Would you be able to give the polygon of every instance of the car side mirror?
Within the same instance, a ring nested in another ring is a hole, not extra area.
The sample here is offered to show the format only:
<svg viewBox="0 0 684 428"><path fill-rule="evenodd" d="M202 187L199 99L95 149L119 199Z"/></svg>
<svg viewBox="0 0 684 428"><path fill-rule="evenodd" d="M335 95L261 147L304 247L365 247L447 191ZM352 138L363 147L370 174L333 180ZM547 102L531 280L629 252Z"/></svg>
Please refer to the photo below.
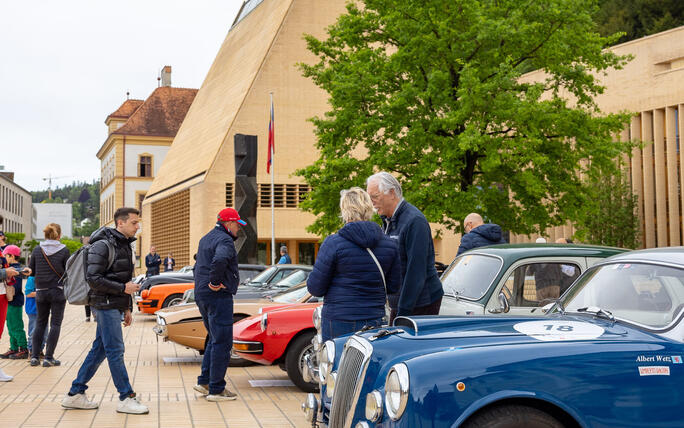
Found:
<svg viewBox="0 0 684 428"><path fill-rule="evenodd" d="M493 314L508 313L510 310L510 306L506 297L504 293L502 291L498 296L499 308L494 309L490 309L488 312Z"/></svg>

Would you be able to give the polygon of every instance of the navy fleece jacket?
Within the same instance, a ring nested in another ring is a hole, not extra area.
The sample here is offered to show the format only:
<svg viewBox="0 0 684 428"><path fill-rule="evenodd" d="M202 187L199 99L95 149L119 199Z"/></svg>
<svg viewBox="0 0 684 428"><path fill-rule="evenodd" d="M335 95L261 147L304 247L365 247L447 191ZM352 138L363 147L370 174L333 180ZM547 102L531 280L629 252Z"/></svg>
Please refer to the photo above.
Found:
<svg viewBox="0 0 684 428"><path fill-rule="evenodd" d="M396 293L401 283L400 261L397 244L383 234L381 229L376 223L365 221L348 223L335 234L326 238L319 250L312 272L307 281L307 288L312 295L325 298L321 317L327 320L354 321L376 319L385 315L384 307L386 299L385 290L379 268L365 248L371 248L382 267L389 293Z"/></svg>
<svg viewBox="0 0 684 428"><path fill-rule="evenodd" d="M385 232L389 237L398 241L401 260L403 281L399 294L389 296L390 307L397 310L397 316L411 315L415 308L429 305L443 296L443 290L435 266L434 247L429 223L421 211L403 199L397 207L391 218L382 217L385 224Z"/></svg>
<svg viewBox="0 0 684 428"><path fill-rule="evenodd" d="M489 245L502 244L506 243L502 236L502 230L500 226L496 224L482 224L463 236L457 253L459 255L464 252L471 249Z"/></svg>

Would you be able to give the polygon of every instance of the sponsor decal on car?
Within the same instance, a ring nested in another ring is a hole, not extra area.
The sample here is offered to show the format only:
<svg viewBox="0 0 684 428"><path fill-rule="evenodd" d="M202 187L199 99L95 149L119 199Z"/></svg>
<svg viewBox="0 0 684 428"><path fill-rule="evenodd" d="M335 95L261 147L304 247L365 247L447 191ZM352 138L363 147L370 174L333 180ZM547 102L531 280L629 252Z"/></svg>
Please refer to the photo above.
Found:
<svg viewBox="0 0 684 428"><path fill-rule="evenodd" d="M640 376L658 376L656 375L665 376L670 376L670 366L639 366L638 368Z"/></svg>
<svg viewBox="0 0 684 428"><path fill-rule="evenodd" d="M681 356L659 355L645 356L647 355L639 355L636 360L636 362L655 362L666 363L681 364L682 362Z"/></svg>
<svg viewBox="0 0 684 428"><path fill-rule="evenodd" d="M536 321L522 322L518 323L513 326L516 331L542 341L559 341L582 340L591 340L599 337L606 331L601 327L593 324L575 321L556 321L551 320L547 321Z"/></svg>

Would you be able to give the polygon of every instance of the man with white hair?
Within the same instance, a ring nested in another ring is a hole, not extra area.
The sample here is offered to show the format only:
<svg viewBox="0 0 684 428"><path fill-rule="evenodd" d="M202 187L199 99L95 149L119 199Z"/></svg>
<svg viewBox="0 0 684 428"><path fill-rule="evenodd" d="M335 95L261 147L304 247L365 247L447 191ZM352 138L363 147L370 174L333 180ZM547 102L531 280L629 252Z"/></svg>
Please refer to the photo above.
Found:
<svg viewBox="0 0 684 428"><path fill-rule="evenodd" d="M476 213L471 213L465 217L463 224L465 233L462 237L460 245L457 254L458 255L468 250L479 247L498 244L502 244L506 243L502 236L502 230L500 226L496 224L485 224L480 214Z"/></svg>
<svg viewBox="0 0 684 428"><path fill-rule="evenodd" d="M366 180L367 190L375 209L382 219L384 224L383 230L390 238L397 239L399 244L399 252L402 264L402 274L403 280L398 294L392 294L388 296L391 311L390 324L396 316L417 315L435 315L439 313L443 292L442 286L435 268L435 257L431 231L428 221L420 210L403 199L401 186L397 179L387 172L378 172Z"/></svg>

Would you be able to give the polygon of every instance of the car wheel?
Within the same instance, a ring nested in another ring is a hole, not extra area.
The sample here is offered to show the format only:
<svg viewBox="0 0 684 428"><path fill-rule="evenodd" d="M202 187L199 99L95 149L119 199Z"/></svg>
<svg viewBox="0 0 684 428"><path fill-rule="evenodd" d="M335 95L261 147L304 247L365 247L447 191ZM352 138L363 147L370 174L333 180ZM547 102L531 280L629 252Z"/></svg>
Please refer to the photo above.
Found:
<svg viewBox="0 0 684 428"><path fill-rule="evenodd" d="M164 301L162 305L162 308L164 308L177 305L182 302L183 298L182 294L175 293L177 294L172 294L167 297Z"/></svg>
<svg viewBox="0 0 684 428"><path fill-rule="evenodd" d="M231 355L229 367L242 367L249 366L255 364L251 361L243 358L240 358L231 348ZM233 318L233 324L247 317L248 316L242 315L235 315Z"/></svg>
<svg viewBox="0 0 684 428"><path fill-rule="evenodd" d="M501 405L478 412L463 425L464 428L562 428L565 426L555 418L549 414L536 408L520 405Z"/></svg>
<svg viewBox="0 0 684 428"><path fill-rule="evenodd" d="M305 355L309 355L313 357L314 353L314 348L312 342L314 336L314 332L307 332L295 339L293 343L289 347L285 362L285 367L289 377L295 385L305 392L317 392L319 388L318 383L313 383L305 382L303 378L304 362Z"/></svg>

